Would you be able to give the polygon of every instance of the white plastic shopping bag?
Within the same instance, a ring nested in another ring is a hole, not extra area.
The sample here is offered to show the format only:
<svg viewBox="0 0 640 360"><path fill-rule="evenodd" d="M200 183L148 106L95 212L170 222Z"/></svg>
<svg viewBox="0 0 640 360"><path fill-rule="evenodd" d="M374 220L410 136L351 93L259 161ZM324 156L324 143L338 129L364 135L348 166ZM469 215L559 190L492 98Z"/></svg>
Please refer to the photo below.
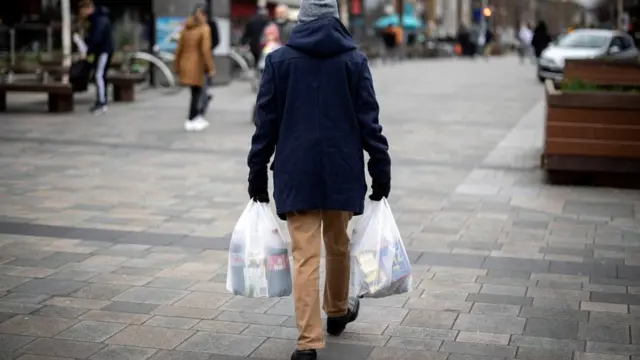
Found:
<svg viewBox="0 0 640 360"><path fill-rule="evenodd" d="M351 294L362 297L380 298L409 292L412 288L411 266L393 215L387 201L384 197L381 201L367 201L364 211L358 223L353 229L351 243Z"/></svg>
<svg viewBox="0 0 640 360"><path fill-rule="evenodd" d="M277 222L267 204L250 201L240 217L233 231L230 242L226 289L234 294L252 298L282 297L290 295L292 291L292 285L288 245L281 233Z"/></svg>

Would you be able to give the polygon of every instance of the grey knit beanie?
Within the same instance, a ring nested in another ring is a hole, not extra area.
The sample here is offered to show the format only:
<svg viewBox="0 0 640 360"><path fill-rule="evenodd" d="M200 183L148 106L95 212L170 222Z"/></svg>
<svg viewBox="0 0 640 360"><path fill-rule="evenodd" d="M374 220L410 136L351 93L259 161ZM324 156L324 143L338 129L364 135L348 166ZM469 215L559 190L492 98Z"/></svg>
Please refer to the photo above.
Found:
<svg viewBox="0 0 640 360"><path fill-rule="evenodd" d="M337 0L301 0L300 7L298 15L298 19L299 23L303 23L311 21L321 17L327 16L331 16L339 18L339 16Z"/></svg>

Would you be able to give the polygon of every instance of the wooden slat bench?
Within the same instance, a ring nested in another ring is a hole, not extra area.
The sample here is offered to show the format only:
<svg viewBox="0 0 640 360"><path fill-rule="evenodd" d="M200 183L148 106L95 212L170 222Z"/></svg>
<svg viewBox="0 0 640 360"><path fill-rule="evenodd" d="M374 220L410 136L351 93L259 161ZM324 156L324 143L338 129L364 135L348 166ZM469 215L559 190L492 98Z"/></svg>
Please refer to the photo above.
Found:
<svg viewBox="0 0 640 360"><path fill-rule="evenodd" d="M107 82L113 85L113 99L117 102L131 102L135 100L135 85L144 82L145 79L144 74L132 73L111 73L107 75Z"/></svg>
<svg viewBox="0 0 640 360"><path fill-rule="evenodd" d="M73 92L71 84L53 83L23 82L14 82L12 83L0 83L0 111L6 111L7 105L7 92L14 92L48 93L48 106L49 112L72 112L74 107L73 100Z"/></svg>

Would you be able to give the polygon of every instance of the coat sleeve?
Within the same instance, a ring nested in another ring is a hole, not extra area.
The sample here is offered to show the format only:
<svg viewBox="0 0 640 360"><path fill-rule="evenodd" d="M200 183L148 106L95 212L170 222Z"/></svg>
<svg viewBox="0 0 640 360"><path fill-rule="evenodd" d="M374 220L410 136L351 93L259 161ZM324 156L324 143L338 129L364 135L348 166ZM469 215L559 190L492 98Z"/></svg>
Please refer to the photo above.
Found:
<svg viewBox="0 0 640 360"><path fill-rule="evenodd" d="M372 76L366 58L361 63L359 78L357 86L357 94L355 107L358 121L360 128L363 148L369 155L368 170L373 182L382 183L389 183L391 179L391 160L388 151L389 146L386 138L382 133L382 127L379 123L379 107L374 89Z"/></svg>
<svg viewBox="0 0 640 360"><path fill-rule="evenodd" d="M251 149L248 156L249 178L249 182L266 182L268 177L267 170L270 160L275 151L279 132L279 124L275 80L274 71L270 56L267 56L265 67L257 97L256 108L256 129L252 138Z"/></svg>
<svg viewBox="0 0 640 360"><path fill-rule="evenodd" d="M184 29L180 35L175 52L173 65L174 71L177 74L181 73L180 72L180 63L182 59L183 51L184 50L183 45L185 33Z"/></svg>
<svg viewBox="0 0 640 360"><path fill-rule="evenodd" d="M209 73L215 70L213 60L212 54L211 37L211 33L210 26L206 25L202 35L201 47L200 51L202 56L204 60L205 73Z"/></svg>
<svg viewBox="0 0 640 360"><path fill-rule="evenodd" d="M109 36L109 20L104 16L96 16L94 23L90 24L90 29L87 38L87 54L94 54L98 52L99 48L103 41L106 36Z"/></svg>

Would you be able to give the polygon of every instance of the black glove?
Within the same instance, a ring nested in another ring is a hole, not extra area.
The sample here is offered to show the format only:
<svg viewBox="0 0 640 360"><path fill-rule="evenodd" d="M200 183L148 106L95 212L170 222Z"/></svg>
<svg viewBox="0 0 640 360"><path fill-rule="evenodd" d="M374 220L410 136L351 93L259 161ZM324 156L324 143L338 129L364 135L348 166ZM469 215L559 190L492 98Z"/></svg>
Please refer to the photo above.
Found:
<svg viewBox="0 0 640 360"><path fill-rule="evenodd" d="M254 201L262 203L269 203L268 184L263 182L250 182L248 190L249 196Z"/></svg>
<svg viewBox="0 0 640 360"><path fill-rule="evenodd" d="M369 197L370 200L375 201L379 201L383 199L381 198L388 198L390 191L390 183L383 183L373 182L372 187L372 193Z"/></svg>

